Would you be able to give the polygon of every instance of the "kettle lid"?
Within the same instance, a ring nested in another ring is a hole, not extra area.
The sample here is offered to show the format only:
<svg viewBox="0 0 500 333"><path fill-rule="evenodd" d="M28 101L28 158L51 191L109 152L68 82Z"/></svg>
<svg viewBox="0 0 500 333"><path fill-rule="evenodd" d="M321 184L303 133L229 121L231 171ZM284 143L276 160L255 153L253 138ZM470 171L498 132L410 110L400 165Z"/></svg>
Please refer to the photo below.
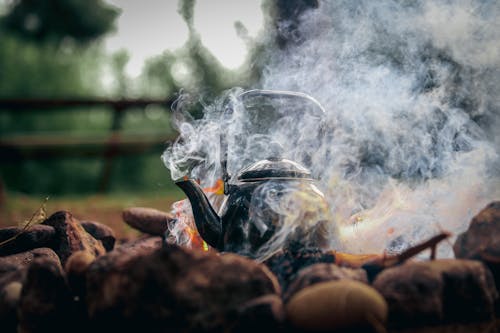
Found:
<svg viewBox="0 0 500 333"><path fill-rule="evenodd" d="M242 170L237 177L238 180L244 182L256 181L279 178L289 178L312 179L311 172L301 165L288 159L276 158L269 158L257 162Z"/></svg>

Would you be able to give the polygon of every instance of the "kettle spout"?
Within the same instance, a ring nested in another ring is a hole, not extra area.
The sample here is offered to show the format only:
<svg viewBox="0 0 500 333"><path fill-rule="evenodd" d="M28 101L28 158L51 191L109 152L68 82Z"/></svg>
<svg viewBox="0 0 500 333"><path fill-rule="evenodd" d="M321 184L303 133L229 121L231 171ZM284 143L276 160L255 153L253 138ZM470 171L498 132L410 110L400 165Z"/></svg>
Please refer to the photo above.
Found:
<svg viewBox="0 0 500 333"><path fill-rule="evenodd" d="M211 246L217 249L220 249L220 243L222 232L221 220L213 208L200 186L192 180L188 179L188 180L177 181L175 183L186 195L190 201L195 222L198 231L201 237Z"/></svg>

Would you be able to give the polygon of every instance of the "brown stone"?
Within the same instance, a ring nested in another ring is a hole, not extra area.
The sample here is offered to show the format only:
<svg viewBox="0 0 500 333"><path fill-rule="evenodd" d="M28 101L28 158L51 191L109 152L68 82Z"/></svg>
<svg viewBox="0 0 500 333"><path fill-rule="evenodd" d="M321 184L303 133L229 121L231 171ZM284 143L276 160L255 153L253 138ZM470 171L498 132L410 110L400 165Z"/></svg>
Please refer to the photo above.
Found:
<svg viewBox="0 0 500 333"><path fill-rule="evenodd" d="M2 332L16 332L17 322L17 307L19 302L22 286L21 282L14 281L0 288L0 323Z"/></svg>
<svg viewBox="0 0 500 333"><path fill-rule="evenodd" d="M115 265L114 269L106 269L103 263L108 255L98 258L90 267L87 274L87 295L88 311L93 327L112 329L118 331L133 332L140 331L146 322L150 332L189 331L220 332L233 326L235 314L241 305L260 296L271 294L279 294L279 287L271 272L264 266L252 260L234 254L220 255L187 249L172 245L166 245L153 253L137 256L133 259Z"/></svg>
<svg viewBox="0 0 500 333"><path fill-rule="evenodd" d="M0 272L10 270L13 268L18 269L25 267L31 263L34 259L41 258L48 258L56 262L59 262L59 258L56 253L52 250L48 248L38 248L29 251L13 254L8 256L0 257Z"/></svg>
<svg viewBox="0 0 500 333"><path fill-rule="evenodd" d="M133 207L127 209L123 211L122 216L124 221L130 226L135 229L147 234L159 236L163 236L168 229L168 224L176 219L170 214L156 209L151 208L139 207Z"/></svg>
<svg viewBox="0 0 500 333"><path fill-rule="evenodd" d="M331 251L325 252L318 248L306 248L300 247L296 249L292 248L280 251L275 254L264 262L277 277L281 287L284 291L288 290L288 286L295 278L297 273L301 270L309 266L320 263L335 263L335 256Z"/></svg>
<svg viewBox="0 0 500 333"><path fill-rule="evenodd" d="M48 259L35 259L29 267L26 276L19 301L18 312L19 319L18 332L22 333L45 332L60 332L67 331L68 327L74 317L72 298L65 280L62 268L60 264Z"/></svg>
<svg viewBox="0 0 500 333"><path fill-rule="evenodd" d="M11 239L13 239L0 246L0 256L4 256L31 250L31 249L43 247L50 247L55 235L55 231L53 227L45 225L35 225L24 231L22 228L16 227L9 227L0 229L0 243Z"/></svg>
<svg viewBox="0 0 500 333"><path fill-rule="evenodd" d="M107 252L100 241L95 239L88 233L84 229L77 219L73 217L71 213L64 211L59 211L50 216L48 219L43 222L44 225L48 225L54 227L56 233L53 248L60 258L63 266L72 253L79 251L87 251L93 255L98 256Z"/></svg>
<svg viewBox="0 0 500 333"><path fill-rule="evenodd" d="M79 251L72 254L67 260L64 268L66 272L68 283L73 294L80 299L84 299L86 295L86 274L88 269L91 264L95 259L95 257L87 251Z"/></svg>
<svg viewBox="0 0 500 333"><path fill-rule="evenodd" d="M500 200L489 204L483 209L472 219L468 229L457 237L453 247L456 258L466 259L479 260L485 263L489 267L493 274L497 287L500 287Z"/></svg>
<svg viewBox="0 0 500 333"><path fill-rule="evenodd" d="M295 328L308 332L332 332L342 330L384 332L388 311L386 301L375 289L364 283L357 281L344 279L318 283L303 289L295 294L285 306L287 318Z"/></svg>
<svg viewBox="0 0 500 333"><path fill-rule="evenodd" d="M490 272L480 261L445 259L424 262L409 262L399 266L385 270L377 276L373 285L385 298L389 306L389 321L395 326L409 327L450 322L468 322L493 319L494 311L494 302L498 295Z"/></svg>
<svg viewBox="0 0 500 333"><path fill-rule="evenodd" d="M329 281L341 280L343 279L356 280L368 284L368 280L366 272L362 269L353 269L344 267L340 267L334 264L318 263L300 270L294 280L293 280L284 294L284 299L286 303L294 294L303 289L314 284Z"/></svg>
<svg viewBox="0 0 500 333"><path fill-rule="evenodd" d="M39 248L33 250L2 257L0 257L0 288L1 288L12 282L23 282L24 280L27 267L36 259L45 259L54 261L56 264L60 264L59 258L54 251L48 248ZM0 298L0 304L2 301Z"/></svg>
<svg viewBox="0 0 500 333"><path fill-rule="evenodd" d="M231 327L231 332L235 333L276 332L280 332L284 330L285 316L285 312L282 299L277 294L269 294L249 301L240 306L237 311L237 317L235 321L235 326Z"/></svg>
<svg viewBox="0 0 500 333"><path fill-rule="evenodd" d="M31 263L37 260L44 260L52 263L57 266L60 266L59 258L54 251L48 248L37 248L29 251L2 257L0 257L0 320L2 332L15 332L17 324L17 308L19 303L22 287L25 280L28 268Z"/></svg>
<svg viewBox="0 0 500 333"><path fill-rule="evenodd" d="M453 247L456 258L470 259L487 260L491 257L491 259L500 261L500 201L491 203L478 213L472 220L467 231L459 235Z"/></svg>
<svg viewBox="0 0 500 333"><path fill-rule="evenodd" d="M91 235L96 239L101 241L106 251L110 251L114 248L116 240L116 236L114 230L108 226L98 222L90 221L81 221L81 225L85 230L87 232Z"/></svg>
<svg viewBox="0 0 500 333"><path fill-rule="evenodd" d="M131 261L137 258L149 255L162 247L162 239L159 237L148 236L143 238L124 243L105 255L101 256L93 262L92 267L93 272L99 271L102 275L116 271L121 271L125 269L129 263Z"/></svg>

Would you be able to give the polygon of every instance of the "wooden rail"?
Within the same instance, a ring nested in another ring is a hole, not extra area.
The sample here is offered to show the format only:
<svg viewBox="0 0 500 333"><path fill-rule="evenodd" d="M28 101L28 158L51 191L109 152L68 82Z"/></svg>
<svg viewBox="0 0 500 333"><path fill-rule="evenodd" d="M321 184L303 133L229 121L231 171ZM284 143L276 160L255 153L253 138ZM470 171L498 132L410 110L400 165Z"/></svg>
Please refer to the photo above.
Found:
<svg viewBox="0 0 500 333"><path fill-rule="evenodd" d="M103 165L98 185L98 191L105 191L108 187L115 157L122 155L144 153L164 146L167 142L175 139L176 134L154 133L140 133L126 134L121 131L123 118L126 111L133 108L144 108L149 105L160 105L168 112L175 101L171 99L123 99L119 100L103 99L0 99L0 110L6 110L27 113L34 113L49 109L64 112L97 106L104 106L114 113L110 127L110 132L106 135L93 136L68 134L68 133L42 135L38 133L27 135L18 135L0 136L0 163L18 163L23 160L30 159L49 159L68 156L103 157Z"/></svg>
<svg viewBox="0 0 500 333"><path fill-rule="evenodd" d="M0 109L6 109L32 112L41 111L48 109L75 108L98 106L106 106L114 109L115 111L120 112L130 108L142 108L154 104L170 108L175 100L173 99L123 99L119 100L105 99L0 99Z"/></svg>

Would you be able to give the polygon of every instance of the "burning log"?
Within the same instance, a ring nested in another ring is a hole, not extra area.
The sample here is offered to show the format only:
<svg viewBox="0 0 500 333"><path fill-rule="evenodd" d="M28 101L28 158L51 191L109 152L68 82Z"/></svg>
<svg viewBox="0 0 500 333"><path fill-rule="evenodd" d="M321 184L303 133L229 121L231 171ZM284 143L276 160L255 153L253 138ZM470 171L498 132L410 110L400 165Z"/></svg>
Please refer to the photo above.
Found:
<svg viewBox="0 0 500 333"><path fill-rule="evenodd" d="M167 245L151 254L142 255L116 265L111 269L106 268L110 261L106 258L114 252L97 259L90 267L87 274L87 303L91 321L95 328L129 332L135 332L143 328L146 321L152 332L177 331L194 331L219 332L234 326L236 314L241 305L261 296L280 293L279 286L276 280L266 267L252 260L233 254L222 255L190 250L175 246Z"/></svg>
<svg viewBox="0 0 500 333"><path fill-rule="evenodd" d="M127 209L123 211L122 216L124 221L130 226L135 229L147 234L158 236L163 236L168 229L168 225L174 220L174 217L168 213L155 209L151 208L137 207L133 207Z"/></svg>
<svg viewBox="0 0 500 333"><path fill-rule="evenodd" d="M443 232L425 241L410 248L399 254L388 256L384 255L373 258L369 258L361 267L366 270L370 281L373 281L377 275L385 269L399 265L412 258L427 249L431 248L431 255L430 259L435 259L436 248L439 243L452 235L448 232Z"/></svg>
<svg viewBox="0 0 500 333"><path fill-rule="evenodd" d="M102 241L97 240L87 233L78 220L71 215L71 213L63 211L59 211L51 215L48 219L43 222L43 225L47 225L53 227L55 230L54 242L52 247L60 258L63 266L72 253L79 251L89 251L92 255L97 256L104 254L106 251L101 242Z"/></svg>
<svg viewBox="0 0 500 333"><path fill-rule="evenodd" d="M494 303L498 296L491 273L483 264L477 261L448 259L423 262L409 262L399 266L387 269L378 275L373 285L385 298L389 306L389 322L395 326L404 327L414 327L424 325L434 325L449 322L467 322L493 319L494 313Z"/></svg>
<svg viewBox="0 0 500 333"><path fill-rule="evenodd" d="M37 248L45 247L49 247L53 241L56 233L53 227L46 225L34 225L27 230L17 227L9 227L0 229L0 243L4 243L0 247L0 256L4 256L27 251Z"/></svg>
<svg viewBox="0 0 500 333"><path fill-rule="evenodd" d="M88 233L96 239L101 241L103 245L107 252L113 250L116 240L116 236L114 230L108 226L98 222L90 221L81 221L81 225L85 230Z"/></svg>

